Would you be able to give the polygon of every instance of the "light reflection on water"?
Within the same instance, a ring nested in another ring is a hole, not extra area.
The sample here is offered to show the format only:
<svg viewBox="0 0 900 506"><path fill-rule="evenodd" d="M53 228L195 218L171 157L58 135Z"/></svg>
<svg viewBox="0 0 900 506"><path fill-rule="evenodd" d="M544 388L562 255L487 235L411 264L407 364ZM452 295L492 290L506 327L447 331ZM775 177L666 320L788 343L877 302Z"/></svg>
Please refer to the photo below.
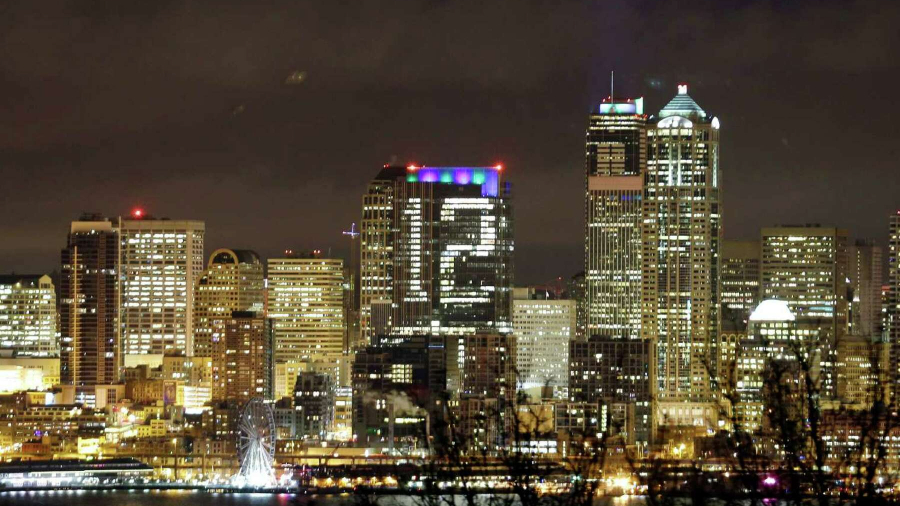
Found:
<svg viewBox="0 0 900 506"><path fill-rule="evenodd" d="M359 505L376 506L370 501L360 501L348 494L336 495L271 494L257 493L211 493L195 491L173 490L162 491L156 490L124 491L66 491L0 492L0 506L10 505L35 506L232 506L355 506ZM422 506L423 502L421 498L399 495L383 495L377 497L377 506ZM629 497L598 499L595 504L599 506L642 506L646 503L639 498ZM465 506L461 496L455 501L458 506Z"/></svg>

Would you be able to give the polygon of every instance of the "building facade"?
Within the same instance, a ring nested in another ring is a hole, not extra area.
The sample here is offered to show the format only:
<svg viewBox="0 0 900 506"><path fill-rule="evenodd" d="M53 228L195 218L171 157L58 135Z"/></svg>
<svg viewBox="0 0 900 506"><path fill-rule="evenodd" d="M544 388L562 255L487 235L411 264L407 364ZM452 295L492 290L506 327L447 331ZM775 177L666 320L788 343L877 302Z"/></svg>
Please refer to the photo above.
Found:
<svg viewBox="0 0 900 506"><path fill-rule="evenodd" d="M57 338L56 297L55 288L49 275L13 275L0 275L0 350L11 352L17 356L38 357L52 357L59 356L59 346Z"/></svg>
<svg viewBox="0 0 900 506"><path fill-rule="evenodd" d="M872 338L881 338L883 330L881 320L881 289L884 283L883 254L883 249L872 241L858 240L848 248L848 277L851 291L850 310L850 333L854 335L865 336Z"/></svg>
<svg viewBox="0 0 900 506"><path fill-rule="evenodd" d="M340 384L340 368L343 360L345 328L344 311L343 260L322 258L315 252L308 254L295 254L291 253L282 258L272 258L268 260L268 316L272 320L274 335L274 357L276 362L307 362L314 371L330 373L336 384Z"/></svg>
<svg viewBox="0 0 900 506"><path fill-rule="evenodd" d="M193 326L194 330L193 349L193 356L202 357L214 356L217 352L215 347L223 335L225 320L231 317L233 311L248 311L261 312L264 308L264 267L257 253L249 250L225 249L218 249L211 254L205 271L196 284L194 298L194 311Z"/></svg>
<svg viewBox="0 0 900 506"><path fill-rule="evenodd" d="M513 321L513 334L517 341L517 379L519 387L540 398L554 396L565 398L568 385L568 351L569 341L575 338L576 316L576 303L572 300L538 300L529 298L526 294L525 298L516 297L513 301L512 317Z"/></svg>
<svg viewBox="0 0 900 506"><path fill-rule="evenodd" d="M610 419L603 420L601 424L615 426L618 434L623 434L630 445L639 442L645 443L650 440L651 420L651 365L646 359L650 351L650 342L643 340L628 340L592 336L583 341L571 341L569 349L569 400L574 403L584 403L603 406Z"/></svg>
<svg viewBox="0 0 900 506"><path fill-rule="evenodd" d="M585 250L585 267L587 322L586 335L599 335L624 339L640 339L641 314L642 256L641 224L642 220L643 179L647 158L647 118L643 113L643 99L617 100L610 96L590 117L586 137Z"/></svg>
<svg viewBox="0 0 900 506"><path fill-rule="evenodd" d="M245 402L255 397L272 398L272 375L273 371L272 348L272 331L270 323L262 314L250 311L235 311L225 323L224 348L224 356L214 357L213 362L221 361L225 363L219 368L224 371L224 396L222 400Z"/></svg>
<svg viewBox="0 0 900 506"><path fill-rule="evenodd" d="M163 355L190 355L193 351L193 322L194 288L203 273L205 224L201 221L172 220L141 217L136 213L134 219L121 219L118 225L121 243L120 285L122 338L126 366L145 362L160 365Z"/></svg>
<svg viewBox="0 0 900 506"><path fill-rule="evenodd" d="M360 330L362 345L367 345L372 342L372 335L376 330L372 322L373 303L390 304L393 291L394 213L394 196L395 182L405 176L405 167L386 167L371 181L362 199L362 213L360 227Z"/></svg>
<svg viewBox="0 0 900 506"><path fill-rule="evenodd" d="M657 400L656 422L666 425L692 425L701 430L708 417L694 415L711 411L714 392L709 379L716 376L716 365L719 319L719 259L722 236L721 219L719 147L719 120L705 112L688 94L686 85L679 85L678 94L658 113L659 121L649 126L647 169L644 178L642 317L642 337L652 343L653 390Z"/></svg>
<svg viewBox="0 0 900 506"><path fill-rule="evenodd" d="M823 394L835 395L834 366L837 342L847 334L849 329L847 292L848 252L848 235L846 230L810 225L763 228L761 232L761 296L763 300L774 299L786 302L795 318L794 324L806 345L820 349L823 378Z"/></svg>
<svg viewBox="0 0 900 506"><path fill-rule="evenodd" d="M896 385L900 379L900 210L889 216L888 257L888 284L885 299L885 324L887 331L887 337L890 347L890 362L892 383Z"/></svg>
<svg viewBox="0 0 900 506"><path fill-rule="evenodd" d="M720 279L721 292L722 322L723 331L740 330L746 329L747 319L760 300L759 280L760 272L760 245L758 241L735 241L725 240L722 244Z"/></svg>
<svg viewBox="0 0 900 506"><path fill-rule="evenodd" d="M60 375L62 383L83 387L118 382L122 366L121 343L120 336L119 259L120 237L112 222L99 216L89 215L71 223L66 246L61 252L61 262L59 295Z"/></svg>

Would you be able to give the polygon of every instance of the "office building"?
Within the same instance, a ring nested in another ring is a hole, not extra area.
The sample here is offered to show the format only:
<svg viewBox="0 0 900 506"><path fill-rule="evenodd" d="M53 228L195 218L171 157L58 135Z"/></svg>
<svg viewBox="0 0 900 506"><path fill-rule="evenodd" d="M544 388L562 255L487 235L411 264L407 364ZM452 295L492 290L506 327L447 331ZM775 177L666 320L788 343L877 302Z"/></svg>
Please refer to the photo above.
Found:
<svg viewBox="0 0 900 506"><path fill-rule="evenodd" d="M511 331L510 309L512 265L512 223L509 186L501 182L502 167L411 167L387 167L378 174L364 199L364 214L362 222L362 307L365 333L372 334L371 313L373 303L392 302L391 332L408 334L435 332L459 335L480 330Z"/></svg>
<svg viewBox="0 0 900 506"><path fill-rule="evenodd" d="M372 341L373 333L381 329L374 328L372 321L373 304L386 304L389 309L393 291L394 211L394 187L396 181L406 176L405 167L386 167L371 181L362 199L362 213L360 231L360 329L362 345L369 345Z"/></svg>
<svg viewBox="0 0 900 506"><path fill-rule="evenodd" d="M46 275L0 275L0 350L12 351L16 356L31 357L55 357L59 355L59 347L57 339L56 310L56 295L54 286L50 277Z"/></svg>
<svg viewBox="0 0 900 506"><path fill-rule="evenodd" d="M786 302L795 318L795 324L805 343L820 350L824 395L835 395L833 371L837 341L846 335L849 327L847 294L848 250L847 230L810 225L764 228L761 232L761 296L763 300L774 299Z"/></svg>
<svg viewBox="0 0 900 506"><path fill-rule="evenodd" d="M837 405L849 409L869 409L874 401L880 398L883 402L889 402L890 387L889 374L889 346L880 340L874 341L869 336L848 335L837 342L835 371L836 377L836 397Z"/></svg>
<svg viewBox="0 0 900 506"><path fill-rule="evenodd" d="M250 250L218 249L210 255L206 270L199 279L194 289L193 326L193 356L205 358L222 358L225 353L225 325L235 311L248 311L262 313L264 306L264 280L263 265L256 253ZM221 367L226 363L222 360L211 360L210 387L214 399L225 399L225 374Z"/></svg>
<svg viewBox="0 0 900 506"><path fill-rule="evenodd" d="M264 308L264 267L257 253L249 250L229 249L218 249L210 255L206 270L199 279L195 287L193 327L194 328L193 355L199 357L210 357L217 353L216 346L220 341L223 334L225 320L229 318L234 311L247 311L262 312Z"/></svg>
<svg viewBox="0 0 900 506"><path fill-rule="evenodd" d="M97 215L86 215L71 223L66 246L61 252L61 266L59 296L60 368L61 382L81 388L101 384L109 384L119 381L122 364L119 318L119 258L120 238L118 232L110 221Z"/></svg>
<svg viewBox="0 0 900 506"><path fill-rule="evenodd" d="M287 252L284 258L272 258L268 260L268 314L272 322L274 334L274 357L276 362L308 362L313 371L330 373L336 384L341 384L340 369L343 358L345 330L344 310L343 263L341 259L322 258L318 252L302 253Z"/></svg>
<svg viewBox="0 0 900 506"><path fill-rule="evenodd" d="M716 369L719 317L719 261L722 236L721 217L719 143L719 120L705 112L688 94L687 85L679 85L677 94L658 114L659 119L648 127L648 157L644 184L642 316L641 336L653 344L653 391L657 398L656 423L667 425L684 423L702 430L711 428L702 426L709 418L703 415L713 410L714 392L709 380L717 375Z"/></svg>
<svg viewBox="0 0 900 506"><path fill-rule="evenodd" d="M887 331L887 337L890 347L890 362L892 383L896 385L900 379L900 209L895 213L890 215L889 222L888 251L888 282L887 289L884 294L885 304L884 320Z"/></svg>
<svg viewBox="0 0 900 506"><path fill-rule="evenodd" d="M883 249L871 241L859 240L848 248L848 275L850 286L850 333L854 335L880 339L883 331L881 320L881 289L884 281L883 274Z"/></svg>
<svg viewBox="0 0 900 506"><path fill-rule="evenodd" d="M749 315L759 302L760 292L759 287L760 265L760 245L758 241L733 241L727 240L722 243L720 278L722 318L722 331L736 331L745 330Z"/></svg>
<svg viewBox="0 0 900 506"><path fill-rule="evenodd" d="M526 289L522 292L516 288L512 308L513 332L517 342L517 379L519 388L538 398L555 396L565 398L568 385L568 351L569 341L575 338L576 314L576 303L572 300L539 300L532 298L532 290Z"/></svg>
<svg viewBox="0 0 900 506"><path fill-rule="evenodd" d="M508 333L511 329L510 317L512 278L512 215L509 184L501 184L502 167L407 167L406 176L396 182L394 193L395 221L393 313L392 332L411 334L429 332L456 335L470 334L479 331Z"/></svg>
<svg viewBox="0 0 900 506"><path fill-rule="evenodd" d="M586 334L640 340L642 274L642 244L641 233L643 205L643 181L647 157L647 118L643 113L643 98L619 100L609 96L590 117L586 137L585 250L585 268L587 323Z"/></svg>
<svg viewBox="0 0 900 506"><path fill-rule="evenodd" d="M127 366L143 363L159 365L164 355L190 355L193 351L193 323L194 289L203 272L205 224L201 221L155 219L135 210L131 219L121 219L118 225L121 243L120 288L123 350Z"/></svg>

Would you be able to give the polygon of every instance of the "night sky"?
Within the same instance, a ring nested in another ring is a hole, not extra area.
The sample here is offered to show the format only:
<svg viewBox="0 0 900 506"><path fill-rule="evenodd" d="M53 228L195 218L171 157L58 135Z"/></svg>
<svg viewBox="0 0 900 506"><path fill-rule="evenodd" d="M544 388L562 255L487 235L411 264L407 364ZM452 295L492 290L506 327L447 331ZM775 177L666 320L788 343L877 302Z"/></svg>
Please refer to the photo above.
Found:
<svg viewBox="0 0 900 506"><path fill-rule="evenodd" d="M900 2L618 2L354 1L284 2L112 1L78 2L22 0L0 4L0 273L57 270L69 223L85 210L118 216L138 204L154 215L207 221L207 253L218 247L252 248L269 257L286 248L321 248L345 255L348 244L340 232L359 219L361 193L385 162L449 165L492 165L502 161L514 186L518 283L539 283L582 270L583 139L589 110L609 93L609 71L616 70L616 95L645 96L648 112L655 113L676 93L676 83L687 81L692 98L721 121L725 235L729 238L755 238L761 225L814 222L849 228L854 236L886 241L888 214L900 206L898 150L900 104ZM299 83L284 84L295 71L303 73Z"/></svg>

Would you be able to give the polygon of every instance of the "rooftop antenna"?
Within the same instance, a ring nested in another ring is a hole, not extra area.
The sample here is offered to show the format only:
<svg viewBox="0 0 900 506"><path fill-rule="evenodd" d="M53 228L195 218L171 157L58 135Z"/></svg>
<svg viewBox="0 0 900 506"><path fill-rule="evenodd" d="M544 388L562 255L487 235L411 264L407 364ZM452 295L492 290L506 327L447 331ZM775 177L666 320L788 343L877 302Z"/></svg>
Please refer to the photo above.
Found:
<svg viewBox="0 0 900 506"><path fill-rule="evenodd" d="M611 71L611 89L610 102L614 104L614 71Z"/></svg>

